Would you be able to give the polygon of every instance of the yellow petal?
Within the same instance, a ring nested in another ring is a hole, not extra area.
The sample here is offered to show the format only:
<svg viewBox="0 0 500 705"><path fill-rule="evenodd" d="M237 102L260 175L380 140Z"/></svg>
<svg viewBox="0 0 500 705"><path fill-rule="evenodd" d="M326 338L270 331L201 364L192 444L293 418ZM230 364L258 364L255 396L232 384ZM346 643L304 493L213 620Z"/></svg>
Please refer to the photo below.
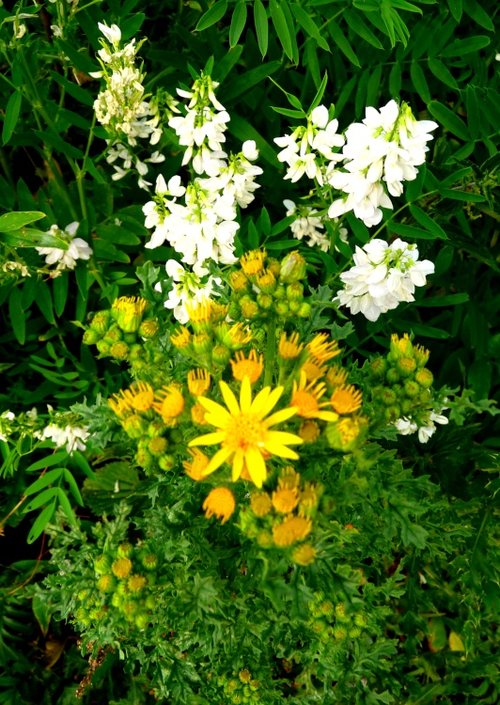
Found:
<svg viewBox="0 0 500 705"><path fill-rule="evenodd" d="M290 445L295 445L303 443L303 439L297 435L292 433L279 431L269 431L266 441L266 447L268 442L276 442L281 444Z"/></svg>
<svg viewBox="0 0 500 705"><path fill-rule="evenodd" d="M269 393L269 387L264 388L257 396L254 401L251 411L257 415L262 419L273 409L283 392L283 386L278 386ZM261 394L265 391L267 392L266 396Z"/></svg>
<svg viewBox="0 0 500 705"><path fill-rule="evenodd" d="M222 394L224 400L229 411L232 416L236 416L240 414L240 407L238 406L238 402L234 394L228 385L224 381L220 381L220 387Z"/></svg>
<svg viewBox="0 0 500 705"><path fill-rule="evenodd" d="M220 448L211 459L207 467L202 471L202 475L206 476L210 474L220 467L228 458L231 454L232 450L225 448Z"/></svg>
<svg viewBox="0 0 500 705"><path fill-rule="evenodd" d="M246 466L252 480L257 487L261 488L263 483L266 478L267 474L265 462L261 453L257 448L249 448L245 455Z"/></svg>
<svg viewBox="0 0 500 705"><path fill-rule="evenodd" d="M244 456L242 450L236 451L233 459L232 474L232 482L236 481L240 476L243 469L244 461Z"/></svg>
<svg viewBox="0 0 500 705"><path fill-rule="evenodd" d="M252 405L251 396L251 385L248 377L246 375L241 383L240 396L240 405L241 413L248 413L250 410Z"/></svg>
<svg viewBox="0 0 500 705"><path fill-rule="evenodd" d="M192 440L188 443L188 447L196 446L201 445L212 445L220 443L225 439L226 435L224 432L217 432L206 434L198 437Z"/></svg>
<svg viewBox="0 0 500 705"><path fill-rule="evenodd" d="M285 446L280 444L276 442L269 442L265 444L265 449L272 454L283 458L295 460L299 458L298 454Z"/></svg>
<svg viewBox="0 0 500 705"><path fill-rule="evenodd" d="M273 414L265 419L266 428L276 424L286 420L290 418L295 415L297 411L297 407L290 407L279 411Z"/></svg>
<svg viewBox="0 0 500 705"><path fill-rule="evenodd" d="M220 417L221 421L223 420L230 419L230 415L228 411L221 405L208 398L200 396L198 400L203 407L213 416ZM219 426L219 423L213 425Z"/></svg>
<svg viewBox="0 0 500 705"><path fill-rule="evenodd" d="M332 422L337 421L339 417L337 416L339 415L334 412L324 411L320 411L315 414L315 417L326 421Z"/></svg>

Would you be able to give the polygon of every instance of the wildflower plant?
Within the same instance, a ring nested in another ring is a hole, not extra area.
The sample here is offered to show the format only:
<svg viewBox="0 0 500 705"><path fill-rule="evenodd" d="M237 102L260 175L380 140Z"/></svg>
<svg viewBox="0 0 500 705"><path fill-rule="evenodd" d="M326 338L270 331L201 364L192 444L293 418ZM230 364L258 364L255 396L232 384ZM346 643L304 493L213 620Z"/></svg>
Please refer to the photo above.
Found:
<svg viewBox="0 0 500 705"><path fill-rule="evenodd" d="M29 643L47 654L53 641L77 643L80 673L74 676L68 655L60 658L72 681L50 704L74 702L285 705L395 703L495 702L498 695L491 650L495 614L492 534L495 446L478 449L476 414L496 415L495 402L458 388L466 363L443 349L447 335L473 340L483 350L465 381L478 385L481 364L492 371L497 339L474 338L474 308L462 323L460 307L469 297L442 279L469 250L480 263L490 257L456 234L470 220L491 217L493 179L456 166L472 154L454 143L466 125L450 108L430 98L430 82L413 51L403 18L410 8L375 2L332 11L327 3L247 2L183 3L176 11L166 2L139 13L140 3L100 3L52 2L0 13L2 49L12 73L2 141L18 155L16 126L29 124L25 103L34 106L38 139L47 131L36 175L42 186L17 183L13 211L0 217L6 248L0 268L0 289L12 329L3 342L28 345L24 367L11 352L2 367L15 381L13 398L0 413L1 495L0 537L29 523L27 542L40 547L37 560L13 563L18 578L0 592L0 662L11 670L21 600L30 600L39 633ZM462 8L418 2L420 39L435 25L452 34ZM467 71L458 58L449 71L432 51L426 59L435 79L462 85L460 99L469 110L480 88L462 84ZM353 35L369 54L385 53L377 69L355 73L358 51ZM33 408L22 410L22 376L34 373ZM14 678L0 678L0 702L14 702ZM466 2L463 11L489 31L478 3ZM401 89L402 54L418 92ZM27 49L44 41L45 53L31 65ZM35 37L38 12L50 40ZM492 152L492 135L480 133L484 150ZM52 90L32 76L51 77Z"/></svg>

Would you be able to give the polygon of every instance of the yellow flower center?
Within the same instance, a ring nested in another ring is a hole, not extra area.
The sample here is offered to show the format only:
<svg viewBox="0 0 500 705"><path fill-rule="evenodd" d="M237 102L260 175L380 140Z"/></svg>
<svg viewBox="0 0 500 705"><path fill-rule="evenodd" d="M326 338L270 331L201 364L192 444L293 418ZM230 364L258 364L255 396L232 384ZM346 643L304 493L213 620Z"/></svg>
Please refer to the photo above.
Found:
<svg viewBox="0 0 500 705"><path fill-rule="evenodd" d="M250 501L250 506L252 511L256 516L260 517L264 517L271 511L272 507L272 503L270 498L268 494L264 492L255 492L251 494Z"/></svg>
<svg viewBox="0 0 500 705"><path fill-rule="evenodd" d="M166 423L170 422L182 413L185 404L183 395L177 387L171 384L170 386L162 388L158 394L158 401L152 406L161 416L164 422Z"/></svg>
<svg viewBox="0 0 500 705"><path fill-rule="evenodd" d="M310 565L315 560L316 554L316 549L310 544L306 543L294 549L292 555L292 559L296 564L304 566Z"/></svg>
<svg viewBox="0 0 500 705"><path fill-rule="evenodd" d="M298 493L296 488L289 488L285 489L279 489L272 493L272 504L277 512L286 514L292 512L298 504L299 500Z"/></svg>
<svg viewBox="0 0 500 705"><path fill-rule="evenodd" d="M273 540L276 546L283 547L290 545L305 538L312 531L312 523L310 519L297 516L291 516L286 518L283 522L274 526L272 531L273 535Z"/></svg>
<svg viewBox="0 0 500 705"><path fill-rule="evenodd" d="M172 343L176 348L181 349L186 348L189 344L191 340L191 334L189 330L185 327L181 327L173 334L172 334L170 339Z"/></svg>
<svg viewBox="0 0 500 705"><path fill-rule="evenodd" d="M303 364L300 371L305 373L307 380L314 381L318 379L324 375L325 371L325 365L318 364L311 359L307 359Z"/></svg>
<svg viewBox="0 0 500 705"><path fill-rule="evenodd" d="M257 446L263 447L265 443L267 434L267 427L258 416L251 414L240 414L231 418L226 429L226 436L224 445L233 452L239 450L245 452L250 448Z"/></svg>
<svg viewBox="0 0 500 705"><path fill-rule="evenodd" d="M313 443L319 438L320 434L320 429L317 423L311 420L308 420L301 424L298 432L299 436L303 439L305 443Z"/></svg>
<svg viewBox="0 0 500 705"><path fill-rule="evenodd" d="M241 257L240 262L241 267L245 274L249 276L254 276L263 270L264 266L264 261L266 257L266 253L265 250L254 250L247 253Z"/></svg>

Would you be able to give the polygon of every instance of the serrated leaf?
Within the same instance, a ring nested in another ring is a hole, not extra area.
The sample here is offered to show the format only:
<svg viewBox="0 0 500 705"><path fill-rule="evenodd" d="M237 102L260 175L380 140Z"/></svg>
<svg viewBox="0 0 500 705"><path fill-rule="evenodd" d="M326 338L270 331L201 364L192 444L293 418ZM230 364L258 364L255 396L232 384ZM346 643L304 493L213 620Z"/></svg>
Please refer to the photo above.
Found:
<svg viewBox="0 0 500 705"><path fill-rule="evenodd" d="M54 514L56 507L56 499L54 498L50 504L45 507L35 521L28 535L27 542L29 544L33 543L42 533Z"/></svg>
<svg viewBox="0 0 500 705"><path fill-rule="evenodd" d="M266 55L268 47L268 18L266 10L261 0L254 0L254 23L258 45L262 58Z"/></svg>
<svg viewBox="0 0 500 705"><path fill-rule="evenodd" d="M41 596L42 595L35 594L32 599L32 610L43 636L47 635L49 628L51 616L51 612L49 608L49 601Z"/></svg>
<svg viewBox="0 0 500 705"><path fill-rule="evenodd" d="M21 92L16 90L10 95L5 108L2 131L2 139L3 145L8 144L15 130L19 117L22 101L22 96Z"/></svg>
<svg viewBox="0 0 500 705"><path fill-rule="evenodd" d="M351 45L337 23L331 22L329 25L329 32L336 45L344 55L348 58L351 63L359 68L361 67L359 60L354 51Z"/></svg>
<svg viewBox="0 0 500 705"><path fill-rule="evenodd" d="M470 137L466 126L462 120L451 110L440 102L433 100L428 105L429 111L433 117L447 129L455 135L464 141L468 141Z"/></svg>
<svg viewBox="0 0 500 705"><path fill-rule="evenodd" d="M236 5L233 12L229 32L229 44L230 48L234 48L237 45L245 26L247 18L247 6L245 0L239 0Z"/></svg>
<svg viewBox="0 0 500 705"><path fill-rule="evenodd" d="M202 16L199 20L195 28L196 31L202 31L212 26L221 20L224 16L227 10L228 4L227 0L217 0Z"/></svg>

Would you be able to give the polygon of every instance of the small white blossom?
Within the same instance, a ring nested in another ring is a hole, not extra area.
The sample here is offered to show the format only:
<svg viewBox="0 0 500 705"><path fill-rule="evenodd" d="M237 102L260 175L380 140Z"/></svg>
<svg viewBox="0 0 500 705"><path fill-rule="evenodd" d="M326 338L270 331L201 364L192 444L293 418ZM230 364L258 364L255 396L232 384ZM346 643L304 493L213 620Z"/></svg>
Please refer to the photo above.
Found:
<svg viewBox="0 0 500 705"><path fill-rule="evenodd" d="M337 292L336 300L343 306L348 306L353 314L361 312L369 321L376 321L381 314L396 308L400 302L410 302L414 300L415 287L426 285L426 276L434 272L434 264L428 260L418 261L418 248L397 238L391 245L380 239L374 239L361 248L357 246L353 258L355 266L340 275L344 288Z"/></svg>
<svg viewBox="0 0 500 705"><path fill-rule="evenodd" d="M176 260L171 259L166 262L166 269L167 275L173 279L173 285L164 304L166 308L173 310L173 314L177 321L184 325L189 321L189 315L185 305L198 303L207 298L214 295L214 285L221 285L221 279L217 277L208 276L208 269L200 267L196 274L187 270ZM155 287L156 291L161 291L161 284L159 282Z"/></svg>
<svg viewBox="0 0 500 705"><path fill-rule="evenodd" d="M53 247L35 247L40 255L45 256L45 261L47 265L57 265L52 276L58 276L63 270L73 270L76 266L77 261L81 259L88 260L92 254L92 250L86 241L81 238L75 237L79 224L78 222L71 222L63 231L56 225L52 225L47 234L58 237L68 243L68 248L65 250L61 248Z"/></svg>
<svg viewBox="0 0 500 705"><path fill-rule="evenodd" d="M418 425L417 422L410 417L403 417L394 422L394 426L400 435L410 435L418 432L418 439L420 443L427 443L428 441L436 431L436 423L443 425L449 424L449 419L441 413L443 411L448 407L442 407L439 413L431 411L424 425Z"/></svg>
<svg viewBox="0 0 500 705"><path fill-rule="evenodd" d="M75 450L82 451L86 449L86 442L90 434L85 428L67 425L63 428L54 424L50 424L41 432L40 437L44 439L50 439L57 447L61 447L65 446L67 452L71 455Z"/></svg>

